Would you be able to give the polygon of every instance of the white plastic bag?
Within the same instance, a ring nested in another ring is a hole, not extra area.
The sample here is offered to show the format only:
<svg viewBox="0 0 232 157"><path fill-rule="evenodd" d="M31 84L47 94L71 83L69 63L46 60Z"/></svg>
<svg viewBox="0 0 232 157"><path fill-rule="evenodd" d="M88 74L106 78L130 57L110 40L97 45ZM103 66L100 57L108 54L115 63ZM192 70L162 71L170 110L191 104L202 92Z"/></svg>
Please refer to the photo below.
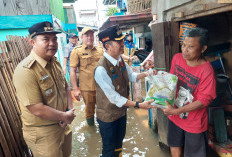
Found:
<svg viewBox="0 0 232 157"><path fill-rule="evenodd" d="M149 91L148 89L147 95L145 100L147 101L153 99L154 99L154 102L150 104L161 108L167 108L165 101L168 101L170 105L174 105L175 98L176 94L176 87L178 79L177 76L174 75L163 71L159 71L157 75L155 75L149 76L148 83L149 81L150 86Z"/></svg>

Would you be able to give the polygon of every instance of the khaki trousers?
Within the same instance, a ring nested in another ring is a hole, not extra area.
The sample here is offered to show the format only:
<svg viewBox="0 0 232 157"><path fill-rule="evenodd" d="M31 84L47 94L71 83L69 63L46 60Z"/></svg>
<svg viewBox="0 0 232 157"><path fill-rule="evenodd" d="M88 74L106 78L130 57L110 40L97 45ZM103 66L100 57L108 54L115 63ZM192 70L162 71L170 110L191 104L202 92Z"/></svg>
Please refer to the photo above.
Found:
<svg viewBox="0 0 232 157"><path fill-rule="evenodd" d="M34 156L35 157L68 157L71 155L72 145L72 132L70 127L68 126L65 128L60 127L57 123L57 125L46 126L36 127L29 127L23 126L23 136L25 141L31 150Z"/></svg>
<svg viewBox="0 0 232 157"><path fill-rule="evenodd" d="M81 93L83 97L85 105L85 115L87 119L90 118L94 117L95 112L96 96L96 91L81 91Z"/></svg>

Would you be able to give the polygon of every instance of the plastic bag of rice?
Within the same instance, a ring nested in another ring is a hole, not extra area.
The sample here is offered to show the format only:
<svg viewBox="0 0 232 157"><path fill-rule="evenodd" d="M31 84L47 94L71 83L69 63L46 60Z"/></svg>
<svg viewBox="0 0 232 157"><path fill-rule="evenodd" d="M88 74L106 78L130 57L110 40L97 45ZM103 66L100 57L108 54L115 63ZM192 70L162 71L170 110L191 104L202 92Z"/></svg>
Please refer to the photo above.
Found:
<svg viewBox="0 0 232 157"><path fill-rule="evenodd" d="M154 99L154 102L150 104L161 108L167 108L167 106L165 102L166 101L170 103L170 105L174 105L175 98L176 94L176 87L178 80L177 76L174 75L163 71L159 71L157 75L155 75L149 76L148 82L150 86L150 87L147 93L146 98L145 100L147 101L153 99Z"/></svg>

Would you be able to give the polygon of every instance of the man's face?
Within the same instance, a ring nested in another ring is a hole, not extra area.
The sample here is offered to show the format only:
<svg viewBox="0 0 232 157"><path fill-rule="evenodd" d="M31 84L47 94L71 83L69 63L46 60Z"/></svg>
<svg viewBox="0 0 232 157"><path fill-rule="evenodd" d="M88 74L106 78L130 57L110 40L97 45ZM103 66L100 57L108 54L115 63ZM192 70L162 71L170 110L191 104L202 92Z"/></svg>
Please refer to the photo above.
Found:
<svg viewBox="0 0 232 157"><path fill-rule="evenodd" d="M85 45L89 46L93 46L94 42L94 33L91 31L87 31L86 33L82 35L82 40Z"/></svg>
<svg viewBox="0 0 232 157"><path fill-rule="evenodd" d="M70 43L73 43L71 44L76 45L78 40L79 39L75 36L71 38L69 38Z"/></svg>
<svg viewBox="0 0 232 157"><path fill-rule="evenodd" d="M57 39L56 34L39 34L41 35L37 35L34 39L31 40L31 44L33 45L33 49L37 55L38 55L42 58L48 61L54 56L57 51L58 47Z"/></svg>
<svg viewBox="0 0 232 157"><path fill-rule="evenodd" d="M130 35L128 35L127 39L128 41L132 41L132 36Z"/></svg>
<svg viewBox="0 0 232 157"><path fill-rule="evenodd" d="M199 42L199 37L186 37L181 48L183 57L186 61L197 61L200 57L202 52L203 53L207 47L201 47L200 43Z"/></svg>
<svg viewBox="0 0 232 157"><path fill-rule="evenodd" d="M113 57L117 57L116 58L120 56L120 55L124 53L124 44L123 40L119 40L121 41L111 41L111 43L113 44L109 45L109 49L108 49L111 53L113 56Z"/></svg>

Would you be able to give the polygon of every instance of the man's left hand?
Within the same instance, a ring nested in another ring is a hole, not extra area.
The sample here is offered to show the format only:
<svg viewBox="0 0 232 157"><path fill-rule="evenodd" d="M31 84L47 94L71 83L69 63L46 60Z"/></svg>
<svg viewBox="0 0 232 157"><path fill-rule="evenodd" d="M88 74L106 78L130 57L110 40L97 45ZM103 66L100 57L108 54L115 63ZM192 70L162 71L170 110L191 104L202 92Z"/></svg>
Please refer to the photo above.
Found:
<svg viewBox="0 0 232 157"><path fill-rule="evenodd" d="M172 115L178 115L179 113L178 112L178 108L176 108L171 105L166 101L165 101L168 107L169 108L163 109L162 109L165 115L169 116Z"/></svg>

